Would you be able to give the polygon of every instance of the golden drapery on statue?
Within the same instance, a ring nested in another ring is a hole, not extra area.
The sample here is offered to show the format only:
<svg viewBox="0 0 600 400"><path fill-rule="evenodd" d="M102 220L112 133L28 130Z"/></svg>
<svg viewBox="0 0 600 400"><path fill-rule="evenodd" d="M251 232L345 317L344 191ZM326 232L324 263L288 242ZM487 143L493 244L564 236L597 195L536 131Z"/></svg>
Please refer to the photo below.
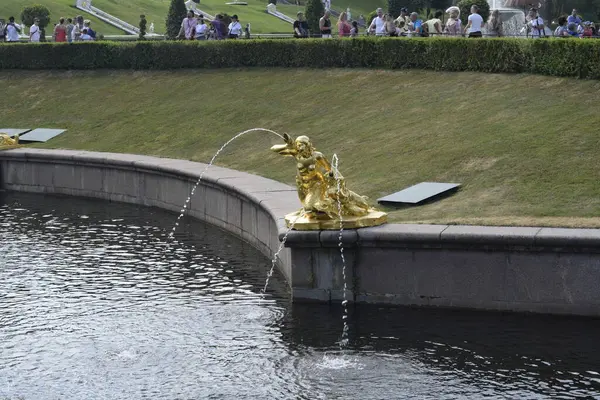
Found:
<svg viewBox="0 0 600 400"><path fill-rule="evenodd" d="M0 132L0 150L4 150L17 148L20 147L19 142L19 137L17 134L14 138L12 138L8 135Z"/></svg>
<svg viewBox="0 0 600 400"><path fill-rule="evenodd" d="M345 179L336 168L334 168L324 155L315 149L307 136L300 136L293 140L289 135L284 134L285 144L272 146L271 150L285 156L295 157L297 169L296 182L299 198L303 207L300 211L286 215L286 222L289 228L293 225L294 229L301 230L340 229L341 225L345 228L356 228L380 225L387 222L387 214L376 210L369 206L366 197L357 194L346 187Z"/></svg>

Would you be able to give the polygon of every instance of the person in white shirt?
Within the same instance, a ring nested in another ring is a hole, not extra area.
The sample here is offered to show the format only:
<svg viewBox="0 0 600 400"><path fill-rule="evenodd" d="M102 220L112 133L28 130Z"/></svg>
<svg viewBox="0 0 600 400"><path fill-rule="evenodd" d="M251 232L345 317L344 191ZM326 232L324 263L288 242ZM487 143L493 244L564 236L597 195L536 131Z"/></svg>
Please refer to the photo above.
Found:
<svg viewBox="0 0 600 400"><path fill-rule="evenodd" d="M14 23L15 19L11 16L9 19L9 22L6 27L6 36L5 40L8 42L19 42L19 39L20 27Z"/></svg>
<svg viewBox="0 0 600 400"><path fill-rule="evenodd" d="M196 40L206 40L207 37L208 27L202 17L198 20L198 25L196 26L195 35Z"/></svg>
<svg viewBox="0 0 600 400"><path fill-rule="evenodd" d="M232 18L232 22L229 24L228 29L228 37L231 39L236 39L241 35L242 31L242 27L238 19L238 16L234 14L231 18Z"/></svg>
<svg viewBox="0 0 600 400"><path fill-rule="evenodd" d="M539 16L535 8L531 8L529 11L529 21L527 25L530 32L531 38L539 38L545 36L545 28L543 19Z"/></svg>
<svg viewBox="0 0 600 400"><path fill-rule="evenodd" d="M83 41L91 41L94 39L88 34L88 30L86 29L84 29L80 38Z"/></svg>
<svg viewBox="0 0 600 400"><path fill-rule="evenodd" d="M34 21L34 25L31 26L29 35L30 37L30 41L33 42L40 42L41 33L39 25L39 19L36 18Z"/></svg>
<svg viewBox="0 0 600 400"><path fill-rule="evenodd" d="M369 32L372 33L374 32L376 36L384 36L385 34L385 21L383 17L383 11L380 7L376 11L378 16L374 18L370 25L368 29Z"/></svg>
<svg viewBox="0 0 600 400"><path fill-rule="evenodd" d="M478 14L479 8L476 4L471 7L471 13L468 18L468 23L465 29L465 33L468 33L468 38L482 38L482 31L481 31L483 23L483 18Z"/></svg>

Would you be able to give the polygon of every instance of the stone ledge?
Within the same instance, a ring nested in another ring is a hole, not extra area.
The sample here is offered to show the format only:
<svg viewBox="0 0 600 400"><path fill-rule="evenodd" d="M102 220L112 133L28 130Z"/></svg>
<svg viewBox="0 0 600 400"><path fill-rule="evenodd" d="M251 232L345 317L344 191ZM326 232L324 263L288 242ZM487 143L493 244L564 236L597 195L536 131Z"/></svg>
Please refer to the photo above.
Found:
<svg viewBox="0 0 600 400"><path fill-rule="evenodd" d="M358 238L361 246L367 247L390 246L396 247L402 243L408 244L411 243L439 243L441 239L441 233L449 227L446 225L429 225L407 224L387 224L382 226L358 229Z"/></svg>
<svg viewBox="0 0 600 400"><path fill-rule="evenodd" d="M595 247L600 249L600 229L579 229L557 228L541 228L535 237L535 244L539 246L561 247L566 246L577 246L594 248Z"/></svg>
<svg viewBox="0 0 600 400"><path fill-rule="evenodd" d="M505 245L524 246L529 247L534 245L535 236L542 228L516 227L468 226L449 226L441 232L440 238L441 242L496 245Z"/></svg>

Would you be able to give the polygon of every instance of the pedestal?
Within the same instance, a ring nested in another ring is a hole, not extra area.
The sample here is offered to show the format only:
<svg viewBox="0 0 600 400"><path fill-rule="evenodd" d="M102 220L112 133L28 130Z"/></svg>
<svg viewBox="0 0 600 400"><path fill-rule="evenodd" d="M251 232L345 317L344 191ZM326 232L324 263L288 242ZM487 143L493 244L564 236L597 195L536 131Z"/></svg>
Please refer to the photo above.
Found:
<svg viewBox="0 0 600 400"><path fill-rule="evenodd" d="M293 229L301 231L314 230L339 230L343 224L343 229L354 229L381 225L387 223L387 214L383 212L372 210L367 215L358 217L344 217L341 225L339 220L333 220L326 217L323 218L303 216L299 217L300 211L288 214L285 217L286 224L288 228L293 225Z"/></svg>

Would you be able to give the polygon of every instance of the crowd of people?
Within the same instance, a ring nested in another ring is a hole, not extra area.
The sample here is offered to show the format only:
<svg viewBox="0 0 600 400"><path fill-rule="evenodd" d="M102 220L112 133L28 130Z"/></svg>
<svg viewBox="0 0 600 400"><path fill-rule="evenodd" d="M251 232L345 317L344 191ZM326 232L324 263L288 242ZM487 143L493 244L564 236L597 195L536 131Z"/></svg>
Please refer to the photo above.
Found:
<svg viewBox="0 0 600 400"><path fill-rule="evenodd" d="M363 16L350 22L349 11L340 13L337 24L337 33L339 37L358 37L360 26L364 27L367 35L398 37L464 36L472 38L508 36L498 10L494 10L486 22L479 13L478 5L472 5L465 27L460 20L460 8L454 6L446 9L447 19L443 20L444 12L439 10L434 13L433 17L423 21L417 12L409 13L408 8L402 8L399 16L395 19L391 14L387 14L380 8L376 10L376 15L367 27ZM178 38L188 40L207 40L236 39L241 37L250 38L250 25L242 26L237 15L232 15L228 24L229 18L219 13L213 20L206 20L203 15L197 16L190 10L182 22ZM528 11L522 30L517 35L535 38L540 38L549 36L564 37L590 38L599 36L595 24L589 21L582 21L575 8L568 17L558 17L558 27L551 34L537 9L533 8ZM91 22L80 15L72 19L60 18L59 23L54 26L53 41L62 42L93 41L97 39L97 34L91 27ZM333 38L333 29L330 12L327 8L319 22L319 33L309 32L309 26L302 11L297 13L297 18L293 25L293 35L297 38L305 38L318 35L323 38ZM24 27L15 23L15 18L11 16L7 23L0 18L0 41L19 42ZM39 42L43 33L37 18L29 30L29 42Z"/></svg>
<svg viewBox="0 0 600 400"><path fill-rule="evenodd" d="M567 17L560 17L558 20L558 26L554 32L554 36L561 37L569 37L590 38L598 36L598 30L594 23L590 21L584 21L579 17L576 9L573 9L572 13Z"/></svg>
<svg viewBox="0 0 600 400"><path fill-rule="evenodd" d="M380 8L376 10L376 15L364 31L368 35L398 37L465 36L471 38L513 36L523 36L531 38L541 38L550 36L563 37L576 37L585 38L598 36L595 25L589 21L583 22L574 9L569 17L562 17L558 19L558 26L552 35L536 8L531 8L527 14L522 28L517 32L507 32L501 17L499 10L493 10L487 21L482 18L478 5L472 5L465 26L461 21L459 8L455 6L446 9L447 19L443 20L444 12L439 10L434 13L433 17L423 21L417 12L410 13L407 8L402 8L400 15L396 18L386 13ZM308 25L303 13L299 12L294 23L294 36L298 38L306 38L312 36L319 36L323 38L333 38L331 12L327 9L319 21L319 31L316 35L309 32ZM364 24L364 17L360 16L358 21L350 21L346 12L341 12L338 18L337 29L339 37L355 37L359 35L359 27Z"/></svg>
<svg viewBox="0 0 600 400"><path fill-rule="evenodd" d="M228 25L223 14L216 15L214 20L208 22L201 13L198 17L193 11L189 11L185 19L183 19L178 37L179 39L192 40L211 40L234 39L240 38L243 34L246 38L250 38L250 26L248 23L243 29L237 15L231 15L231 21Z"/></svg>
<svg viewBox="0 0 600 400"><path fill-rule="evenodd" d="M84 20L83 16L80 15L72 19L60 18L58 23L54 25L52 40L56 42L63 42L92 41L97 39L97 33L92 29L90 20ZM0 19L0 42L3 41L11 43L15 43L20 41L20 36L25 27L15 23L15 18L11 16L6 24ZM28 40L31 42L40 42L43 31L39 25L40 21L36 18L29 30Z"/></svg>

